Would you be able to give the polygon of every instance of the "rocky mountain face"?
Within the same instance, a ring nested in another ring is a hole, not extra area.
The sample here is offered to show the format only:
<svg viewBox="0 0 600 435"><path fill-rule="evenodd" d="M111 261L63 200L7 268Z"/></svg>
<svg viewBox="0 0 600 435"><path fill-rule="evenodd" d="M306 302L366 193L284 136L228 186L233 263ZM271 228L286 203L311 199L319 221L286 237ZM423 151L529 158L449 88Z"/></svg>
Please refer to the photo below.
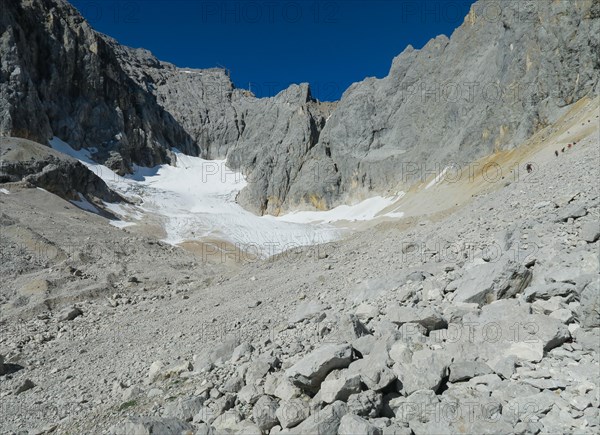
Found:
<svg viewBox="0 0 600 435"><path fill-rule="evenodd" d="M138 86L122 69L113 50L89 25L71 5L62 0L36 0L32 1L3 1L0 5L0 126L0 135L22 137L46 144L54 134L78 149L83 147L98 149L95 158L121 173L128 172L132 162L149 166L169 162L169 147L175 144L187 153L197 154L197 145L174 118L158 104L153 96Z"/></svg>
<svg viewBox="0 0 600 435"><path fill-rule="evenodd" d="M313 149L288 197L290 203L313 196L323 198L329 207L345 196L404 187L424 175L427 170L438 173L453 162L464 164L496 150L515 147L538 130L557 119L562 109L586 95L599 93L600 5L592 1L533 1L496 3L481 1L474 4L464 22L449 39L443 35L431 40L421 51L409 47L394 60L388 76L382 79L369 78L350 87L345 93L322 132L318 145ZM315 172L321 175L315 184Z"/></svg>
<svg viewBox="0 0 600 435"><path fill-rule="evenodd" d="M179 122L199 147L201 156L210 159L227 159L228 167L243 171L250 183L238 198L245 207L258 213L278 214L309 152L318 142L321 131L335 104L317 102L312 96L308 84L293 85L272 98L257 98L249 91L235 88L226 71L222 69L182 69L158 60L149 51L121 46L114 40L106 38L107 42L112 46L123 68L137 84L155 97L159 104Z"/></svg>
<svg viewBox="0 0 600 435"><path fill-rule="evenodd" d="M2 69L0 79L0 134L31 138L43 143L54 134L75 147L96 148L95 158L124 174L134 162L146 166L170 161L169 147L211 159L226 158L229 166L244 172L250 182L237 201L254 212L275 214L296 207L327 208L373 194L400 190L454 162L465 163L499 149L514 147L560 115L563 108L585 96L599 93L600 5L592 0L507 2L492 8L489 1L478 1L452 37L438 36L419 51L409 47L394 60L388 76L382 79L369 78L350 87L337 104L321 103L311 97L309 85L293 85L273 98L257 98L248 91L236 89L224 69L188 70L158 60L146 50L126 48L93 30L65 0L37 0L30 2L3 2L0 21Z"/></svg>

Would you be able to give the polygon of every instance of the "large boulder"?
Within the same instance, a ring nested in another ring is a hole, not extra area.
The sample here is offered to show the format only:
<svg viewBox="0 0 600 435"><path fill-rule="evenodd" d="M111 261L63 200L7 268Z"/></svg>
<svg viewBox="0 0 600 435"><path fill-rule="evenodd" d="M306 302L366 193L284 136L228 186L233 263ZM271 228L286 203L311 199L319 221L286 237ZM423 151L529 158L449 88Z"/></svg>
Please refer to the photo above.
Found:
<svg viewBox="0 0 600 435"><path fill-rule="evenodd" d="M458 302L477 303L479 306L488 304L498 299L509 298L524 291L530 283L532 279L532 272L523 265L514 261L506 255L497 260L474 266L466 270L464 274L456 283L457 289L454 294L453 302Z"/></svg>
<svg viewBox="0 0 600 435"><path fill-rule="evenodd" d="M252 414L254 421L259 428L263 431L269 431L273 427L278 424L279 421L276 415L276 412L279 406L277 400L269 396L265 395L260 397L253 407Z"/></svg>
<svg viewBox="0 0 600 435"><path fill-rule="evenodd" d="M419 390L431 390L437 393L448 373L448 368L451 358L449 354L442 350L437 350L423 349L413 353L410 363L397 362L393 367L393 371L400 383L399 390L402 394L408 396Z"/></svg>
<svg viewBox="0 0 600 435"><path fill-rule="evenodd" d="M600 222L596 220L597 221L592 221L586 222L582 224L580 232L580 237L584 240L589 243L593 243L597 241L600 237Z"/></svg>
<svg viewBox="0 0 600 435"><path fill-rule="evenodd" d="M355 374L360 375L360 379L370 390L379 391L384 389L394 382L396 380L396 376L392 370L382 361L370 355L362 359L356 360L349 366L348 371L351 374Z"/></svg>
<svg viewBox="0 0 600 435"><path fill-rule="evenodd" d="M316 392L325 378L332 370L346 368L351 363L353 355L353 348L348 344L325 344L303 358L285 371L285 375L291 382L300 387L307 390Z"/></svg>
<svg viewBox="0 0 600 435"><path fill-rule="evenodd" d="M353 342L361 337L370 335L371 333L368 329L358 318L358 317L352 314L341 314L335 321L331 332L327 337L327 341L342 342Z"/></svg>
<svg viewBox="0 0 600 435"><path fill-rule="evenodd" d="M216 417L211 425L216 429L216 433L229 433L234 432L238 428L238 424L243 420L239 412L235 410L229 410Z"/></svg>
<svg viewBox="0 0 600 435"><path fill-rule="evenodd" d="M308 418L310 414L310 406L307 400L299 398L295 399L281 401L277 410L276 411L276 416L282 428L292 428Z"/></svg>
<svg viewBox="0 0 600 435"><path fill-rule="evenodd" d="M342 371L340 372L332 372L321 385L318 395L321 400L327 404L340 400L345 402L351 394L359 393L361 389L361 377L357 374L352 374L347 371Z"/></svg>
<svg viewBox="0 0 600 435"><path fill-rule="evenodd" d="M191 397L185 397L169 403L165 406L165 415L177 418L184 421L191 421L193 418L203 407L205 400L202 396L195 396Z"/></svg>
<svg viewBox="0 0 600 435"><path fill-rule="evenodd" d="M450 354L460 359L473 360L477 357L481 361L493 367L502 359L513 356L520 360L535 362L541 360L544 353L560 345L571 338L568 328L560 320L541 314L530 314L530 304L514 299L506 299L497 301L483 307L480 314L473 313L466 315L460 325L451 325L447 331L452 331L453 337L445 342L444 346Z"/></svg>
<svg viewBox="0 0 600 435"><path fill-rule="evenodd" d="M581 326L585 328L595 328L600 327L600 278L596 277L592 280L583 289L580 296L579 319Z"/></svg>
<svg viewBox="0 0 600 435"><path fill-rule="evenodd" d="M258 381L264 378L271 369L271 365L266 361L261 359L257 359L250 364L246 372L245 379L245 383L248 385L254 385Z"/></svg>
<svg viewBox="0 0 600 435"><path fill-rule="evenodd" d="M564 282L552 282L550 283L541 283L532 285L524 291L525 299L529 302L533 302L536 300L548 300L554 297L570 298L576 295L577 293L575 285Z"/></svg>
<svg viewBox="0 0 600 435"><path fill-rule="evenodd" d="M244 404L248 404L252 405L256 403L256 402L264 393L263 387L252 385L248 385L241 388L237 395L240 402Z"/></svg>
<svg viewBox="0 0 600 435"><path fill-rule="evenodd" d="M371 390L367 390L350 396L347 401L349 412L361 416L375 418L381 413L383 406L383 398L382 394Z"/></svg>
<svg viewBox="0 0 600 435"><path fill-rule="evenodd" d="M532 417L536 417L540 418L550 410L558 400L558 397L554 394L548 391L526 396L519 396L509 400L505 406L503 406L502 419L508 423L514 426L520 421L524 421L525 422Z"/></svg>
<svg viewBox="0 0 600 435"><path fill-rule="evenodd" d="M347 414L342 417L338 431L338 435L354 435L358 434L371 435L382 435L382 430L363 418L353 414Z"/></svg>

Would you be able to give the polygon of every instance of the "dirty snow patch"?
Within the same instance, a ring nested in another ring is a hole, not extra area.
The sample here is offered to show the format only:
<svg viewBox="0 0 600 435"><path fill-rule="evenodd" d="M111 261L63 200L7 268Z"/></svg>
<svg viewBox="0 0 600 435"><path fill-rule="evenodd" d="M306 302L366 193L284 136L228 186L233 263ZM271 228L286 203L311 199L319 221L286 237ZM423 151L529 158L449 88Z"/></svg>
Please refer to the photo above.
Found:
<svg viewBox="0 0 600 435"><path fill-rule="evenodd" d="M354 205L341 205L330 210L326 211L304 211L294 212L275 218L286 222L307 223L332 223L342 221L350 221L350 222L371 220L375 218L386 208L392 205L405 194L401 192L392 197L384 197L378 196L369 198Z"/></svg>
<svg viewBox="0 0 600 435"><path fill-rule="evenodd" d="M79 192L78 193L79 199L78 201L74 200L69 201L79 208L83 210L91 212L96 214L100 214L99 210L91 203Z"/></svg>

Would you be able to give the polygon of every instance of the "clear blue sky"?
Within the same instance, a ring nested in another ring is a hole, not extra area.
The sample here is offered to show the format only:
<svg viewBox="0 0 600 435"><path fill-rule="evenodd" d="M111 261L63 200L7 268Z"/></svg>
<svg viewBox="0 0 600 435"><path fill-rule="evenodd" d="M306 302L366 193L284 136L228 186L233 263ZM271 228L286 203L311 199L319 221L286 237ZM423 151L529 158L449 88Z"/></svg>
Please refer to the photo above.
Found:
<svg viewBox="0 0 600 435"><path fill-rule="evenodd" d="M419 49L430 39L440 34L450 35L462 22L474 0L71 0L94 28L115 38L125 45L148 48L159 58L182 67L203 68L222 66L227 67L236 86L247 89L250 82L252 91L259 96L271 96L293 83L310 82L315 97L324 101L337 100L349 85L370 76L383 77L388 73L392 59L409 44Z"/></svg>

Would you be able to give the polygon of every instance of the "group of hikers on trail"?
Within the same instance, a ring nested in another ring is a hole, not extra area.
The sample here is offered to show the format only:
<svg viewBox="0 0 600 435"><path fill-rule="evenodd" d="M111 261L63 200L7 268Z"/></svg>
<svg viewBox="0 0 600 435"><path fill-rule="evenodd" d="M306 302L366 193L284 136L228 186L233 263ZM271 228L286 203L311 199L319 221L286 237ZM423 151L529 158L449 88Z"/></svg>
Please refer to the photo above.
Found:
<svg viewBox="0 0 600 435"><path fill-rule="evenodd" d="M565 152L565 148L570 149L575 145L576 145L576 142L575 142L567 144L569 145L566 146L568 147L564 147L561 149L561 153L563 153ZM559 155L559 151L557 150L555 150L555 156L558 157Z"/></svg>
<svg viewBox="0 0 600 435"><path fill-rule="evenodd" d="M560 151L562 153L566 152L565 151L565 149L571 149L575 144L576 146L576 142L572 142L574 143L568 143L566 147L563 147ZM527 163L525 167L528 173L532 173L534 168L532 163ZM559 156L559 152L558 150L555 150L555 156L557 157Z"/></svg>

